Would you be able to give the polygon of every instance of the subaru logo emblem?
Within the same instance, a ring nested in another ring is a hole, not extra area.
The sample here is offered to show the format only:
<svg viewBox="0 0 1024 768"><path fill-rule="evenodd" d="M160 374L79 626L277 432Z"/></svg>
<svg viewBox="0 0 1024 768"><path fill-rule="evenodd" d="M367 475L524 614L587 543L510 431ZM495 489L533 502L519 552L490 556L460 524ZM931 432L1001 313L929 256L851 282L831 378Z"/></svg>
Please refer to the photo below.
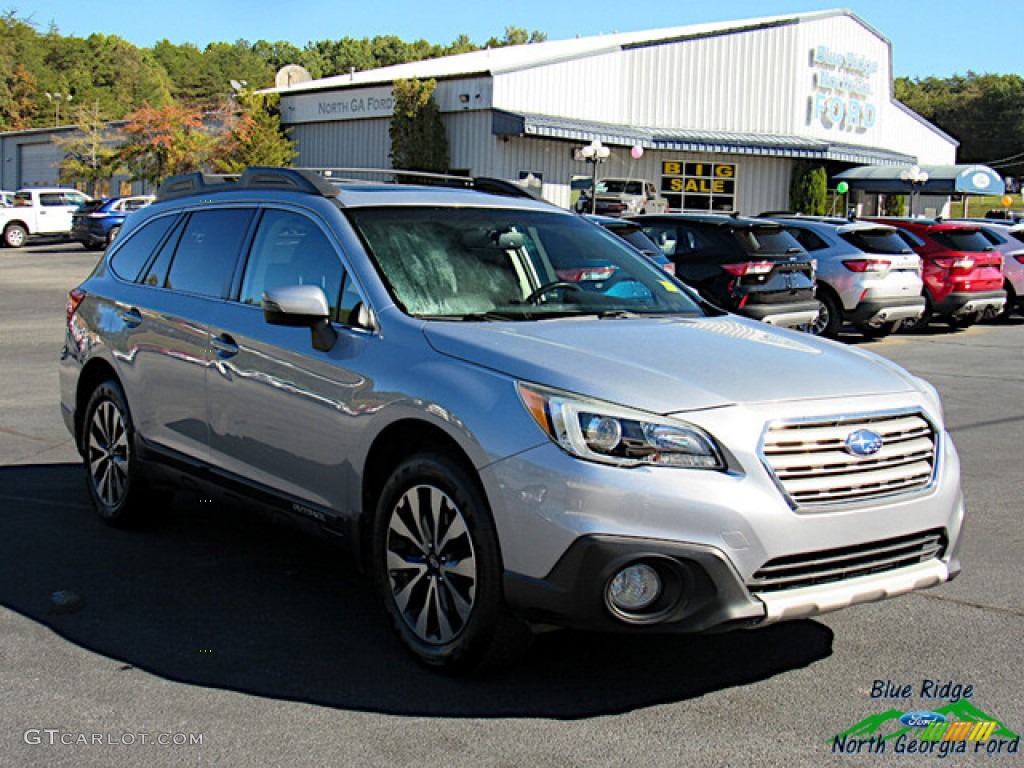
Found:
<svg viewBox="0 0 1024 768"><path fill-rule="evenodd" d="M883 447L883 440L881 436L875 432L870 430L862 429L851 433L846 439L844 445L846 450L850 453L856 456L865 457L876 454Z"/></svg>

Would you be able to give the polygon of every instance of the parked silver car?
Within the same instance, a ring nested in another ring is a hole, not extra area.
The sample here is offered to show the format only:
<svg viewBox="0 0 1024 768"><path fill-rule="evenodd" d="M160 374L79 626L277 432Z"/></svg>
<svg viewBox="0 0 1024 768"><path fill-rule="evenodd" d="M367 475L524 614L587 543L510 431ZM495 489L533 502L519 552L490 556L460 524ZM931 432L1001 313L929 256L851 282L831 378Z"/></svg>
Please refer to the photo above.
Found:
<svg viewBox="0 0 1024 768"><path fill-rule="evenodd" d="M902 240L895 228L883 224L851 221L838 218L816 218L801 216L775 217L817 261L817 284L815 296L821 304L821 312L810 328L812 333L832 338L837 336L844 321L852 323L865 335L873 338L887 335L897 330L903 321L916 321L925 311L920 257Z"/></svg>
<svg viewBox="0 0 1024 768"><path fill-rule="evenodd" d="M155 493L185 483L311 522L346 548L372 575L395 633L416 658L437 668L468 669L506 662L524 648L536 628L570 627L631 632L687 632L761 626L938 585L960 572L958 549L964 513L957 458L934 387L875 355L726 314L702 302L615 235L546 203L462 189L328 182L310 171L250 169L233 185L195 174L166 181L153 205L131 216L90 277L70 293L60 367L61 411L81 453L92 503L106 521L124 524L148 512ZM581 256L612 264L630 292L586 290L559 278L554 264Z"/></svg>

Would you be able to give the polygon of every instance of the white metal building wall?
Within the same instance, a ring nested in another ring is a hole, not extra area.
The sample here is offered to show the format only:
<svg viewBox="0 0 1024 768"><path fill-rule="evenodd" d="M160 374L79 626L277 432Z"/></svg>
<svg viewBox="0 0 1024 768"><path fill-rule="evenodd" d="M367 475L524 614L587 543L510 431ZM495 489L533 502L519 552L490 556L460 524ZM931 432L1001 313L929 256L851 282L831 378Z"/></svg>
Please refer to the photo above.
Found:
<svg viewBox="0 0 1024 768"><path fill-rule="evenodd" d="M297 167L345 167L390 168L389 154L390 150L389 122L387 118L298 124L291 128L291 138L295 141L299 154L294 163Z"/></svg>

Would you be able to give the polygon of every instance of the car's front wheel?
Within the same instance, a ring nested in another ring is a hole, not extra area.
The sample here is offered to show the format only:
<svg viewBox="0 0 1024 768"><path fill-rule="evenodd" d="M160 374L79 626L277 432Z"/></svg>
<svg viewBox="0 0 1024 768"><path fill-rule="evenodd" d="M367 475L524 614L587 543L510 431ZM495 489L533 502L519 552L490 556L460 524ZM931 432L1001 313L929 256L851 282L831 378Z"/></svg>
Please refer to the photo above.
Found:
<svg viewBox="0 0 1024 768"><path fill-rule="evenodd" d="M406 459L392 473L378 500L372 541L374 577L390 621L404 645L424 664L452 671L468 671L507 664L529 644L530 631L509 613L503 602L501 559L489 506L463 466L443 455L421 454Z"/></svg>
<svg viewBox="0 0 1024 768"><path fill-rule="evenodd" d="M147 510L147 505L153 500L147 498L148 490L134 450L134 427L123 391L115 380L109 379L96 387L89 398L83 422L82 449L88 489L94 505L101 517L110 524L123 525L137 521Z"/></svg>
<svg viewBox="0 0 1024 768"><path fill-rule="evenodd" d="M22 226L18 224L9 224L4 231L4 241L7 246L13 248L17 248L22 247L26 243L28 236L27 230Z"/></svg>

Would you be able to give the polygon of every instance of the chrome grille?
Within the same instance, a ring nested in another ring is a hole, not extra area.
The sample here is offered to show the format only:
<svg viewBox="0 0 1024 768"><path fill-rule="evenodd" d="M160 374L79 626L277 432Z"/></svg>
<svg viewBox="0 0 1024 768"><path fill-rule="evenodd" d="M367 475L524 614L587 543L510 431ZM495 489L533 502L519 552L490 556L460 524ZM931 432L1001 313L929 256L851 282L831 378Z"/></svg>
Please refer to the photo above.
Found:
<svg viewBox="0 0 1024 768"><path fill-rule="evenodd" d="M924 532L860 545L775 558L764 565L753 576L747 587L753 592L769 592L830 583L907 566L942 557L948 543L943 529L935 529Z"/></svg>
<svg viewBox="0 0 1024 768"><path fill-rule="evenodd" d="M769 469L795 508L824 507L906 494L927 487L933 479L936 453L936 435L930 423L919 413L911 412L802 422L775 423L770 426L763 439L762 454ZM857 456L846 448L847 437L860 430L870 430L882 438L882 448L870 456Z"/></svg>

